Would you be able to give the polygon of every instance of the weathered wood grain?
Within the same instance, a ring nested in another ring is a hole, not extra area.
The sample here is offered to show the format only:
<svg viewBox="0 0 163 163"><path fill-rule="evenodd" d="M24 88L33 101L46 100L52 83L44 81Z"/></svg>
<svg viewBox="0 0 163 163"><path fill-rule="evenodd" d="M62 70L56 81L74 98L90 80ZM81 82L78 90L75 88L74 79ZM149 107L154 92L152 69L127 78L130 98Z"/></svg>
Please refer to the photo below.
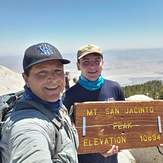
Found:
<svg viewBox="0 0 163 163"><path fill-rule="evenodd" d="M133 102L125 101L101 102L93 102L75 103L74 107L75 123L77 130L78 130L80 143L78 153L94 153L98 152L103 153L110 149L113 144L118 145L120 149L124 149L145 147L156 146L163 143L162 127L163 125L163 100L156 100L152 101ZM83 129L83 118L85 121L85 126ZM160 125L157 124L160 119Z"/></svg>

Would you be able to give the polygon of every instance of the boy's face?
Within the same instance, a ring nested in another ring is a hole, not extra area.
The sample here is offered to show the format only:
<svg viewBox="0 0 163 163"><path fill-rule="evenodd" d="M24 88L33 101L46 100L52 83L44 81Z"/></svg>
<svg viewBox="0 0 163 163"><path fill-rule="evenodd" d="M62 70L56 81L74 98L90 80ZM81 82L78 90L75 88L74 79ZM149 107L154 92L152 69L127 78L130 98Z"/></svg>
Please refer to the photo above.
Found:
<svg viewBox="0 0 163 163"><path fill-rule="evenodd" d="M60 61L56 60L51 60L53 61L48 61L37 64L33 66L32 67L29 72L29 75L23 74L23 77L26 83L27 87L29 87L35 95L36 95L44 101L53 102L57 101L60 97L61 93L63 92L65 83L64 82L64 70L63 65Z"/></svg>
<svg viewBox="0 0 163 163"><path fill-rule="evenodd" d="M78 68L81 72L82 75L86 78L91 81L95 81L101 74L103 67L103 59L100 55L96 54L92 53L94 54L89 54L81 58L77 64Z"/></svg>

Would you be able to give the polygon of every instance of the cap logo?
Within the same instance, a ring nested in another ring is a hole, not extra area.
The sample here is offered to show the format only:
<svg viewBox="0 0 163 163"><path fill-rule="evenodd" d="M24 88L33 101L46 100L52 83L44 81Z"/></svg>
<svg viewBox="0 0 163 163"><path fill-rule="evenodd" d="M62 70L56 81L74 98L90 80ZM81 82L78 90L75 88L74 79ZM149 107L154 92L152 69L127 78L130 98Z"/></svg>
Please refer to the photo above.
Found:
<svg viewBox="0 0 163 163"><path fill-rule="evenodd" d="M39 44L39 50L40 50L42 55L51 56L49 55L53 54L53 51L49 45L45 44L41 44L40 46Z"/></svg>

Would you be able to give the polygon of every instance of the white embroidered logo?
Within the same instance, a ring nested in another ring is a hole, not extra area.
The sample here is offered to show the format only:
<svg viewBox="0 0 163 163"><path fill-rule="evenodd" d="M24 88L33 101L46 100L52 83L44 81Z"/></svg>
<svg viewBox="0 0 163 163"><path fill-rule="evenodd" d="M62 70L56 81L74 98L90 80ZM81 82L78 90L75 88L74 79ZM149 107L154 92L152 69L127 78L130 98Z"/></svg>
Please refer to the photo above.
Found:
<svg viewBox="0 0 163 163"><path fill-rule="evenodd" d="M39 47L39 51L40 50L42 55L51 56L49 55L53 54L53 51L49 45L45 44L41 44Z"/></svg>

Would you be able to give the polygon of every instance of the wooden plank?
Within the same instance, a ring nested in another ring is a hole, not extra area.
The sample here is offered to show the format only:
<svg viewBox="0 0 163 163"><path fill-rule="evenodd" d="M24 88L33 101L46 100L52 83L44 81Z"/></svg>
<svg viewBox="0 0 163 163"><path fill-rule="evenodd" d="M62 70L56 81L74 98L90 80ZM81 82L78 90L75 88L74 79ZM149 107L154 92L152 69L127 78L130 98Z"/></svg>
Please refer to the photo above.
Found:
<svg viewBox="0 0 163 163"><path fill-rule="evenodd" d="M120 149L124 149L145 147L156 146L162 143L163 145L163 136L162 132L163 120L163 100L155 100L153 101L132 102L126 101L99 102L93 102L75 103L74 107L75 123L76 127L78 131L80 144L78 151L80 153L103 153L110 149L113 144L118 145Z"/></svg>

